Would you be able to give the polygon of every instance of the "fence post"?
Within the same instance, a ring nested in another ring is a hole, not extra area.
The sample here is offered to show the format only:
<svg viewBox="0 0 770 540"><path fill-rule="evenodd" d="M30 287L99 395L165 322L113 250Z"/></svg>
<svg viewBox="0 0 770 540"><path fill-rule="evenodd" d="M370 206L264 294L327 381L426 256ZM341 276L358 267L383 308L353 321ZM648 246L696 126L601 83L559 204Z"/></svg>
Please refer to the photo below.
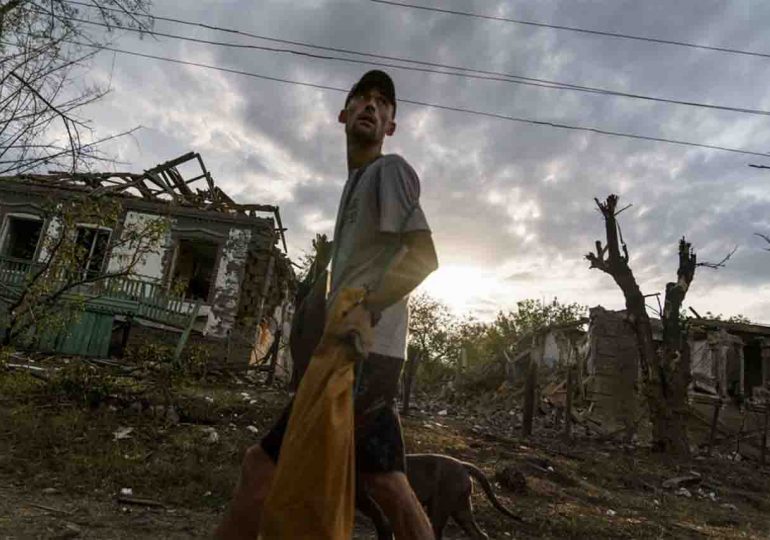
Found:
<svg viewBox="0 0 770 540"><path fill-rule="evenodd" d="M764 415L764 422L762 439L761 456L761 464L763 467L766 463L767 442L768 430L768 424L770 412L768 409L769 407L769 401L767 393L765 395L764 404L765 408Z"/></svg>
<svg viewBox="0 0 770 540"><path fill-rule="evenodd" d="M535 399L537 380L537 361L533 354L530 353L527 377L525 386L523 412L522 434L525 438L532 434L533 419L535 406Z"/></svg>
<svg viewBox="0 0 770 540"><path fill-rule="evenodd" d="M403 398L402 405L402 410L401 412L404 416L409 414L411 394L417 370L421 358L421 354L420 350L410 349L408 351L408 359L405 374Z"/></svg>
<svg viewBox="0 0 770 540"><path fill-rule="evenodd" d="M717 402L715 402L714 407L710 429L707 455L710 456L715 442L718 420L722 404L722 400L721 395Z"/></svg>
<svg viewBox="0 0 770 540"><path fill-rule="evenodd" d="M571 365L568 367L566 387L565 414L565 418L564 435L566 440L569 441L572 436L572 421L573 399L575 380L576 379L575 366Z"/></svg>
<svg viewBox="0 0 770 540"><path fill-rule="evenodd" d="M198 299L190 316L187 326L180 337L174 353L174 362L178 364L183 350L188 340L198 314L202 302Z"/></svg>
<svg viewBox="0 0 770 540"><path fill-rule="evenodd" d="M282 337L282 328L278 328L274 336L274 341L271 346L270 353L270 359L268 375L266 379L266 385L271 386L274 381L275 374L280 348L280 344Z"/></svg>

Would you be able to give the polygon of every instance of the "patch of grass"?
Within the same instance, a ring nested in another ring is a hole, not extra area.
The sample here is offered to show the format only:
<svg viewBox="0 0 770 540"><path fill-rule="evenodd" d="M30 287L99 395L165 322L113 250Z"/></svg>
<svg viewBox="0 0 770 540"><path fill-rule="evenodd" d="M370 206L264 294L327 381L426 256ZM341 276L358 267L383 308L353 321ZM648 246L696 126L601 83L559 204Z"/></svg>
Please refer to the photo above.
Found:
<svg viewBox="0 0 770 540"><path fill-rule="evenodd" d="M21 479L31 489L55 487L67 493L84 495L95 490L112 494L124 487L131 487L136 495L160 500L169 504L190 507L220 508L229 498L238 474L244 449L260 440L258 436L244 428L253 424L263 434L288 400L285 394L273 391L255 392L253 388L226 383L202 382L183 376L164 379L168 371L143 370L139 377L128 376L118 370L102 369L81 361L74 360L61 368L47 384L21 372L0 372L0 394L10 397L0 408L0 476ZM182 419L179 425L153 410L155 405L167 405L167 399ZM115 440L114 433L120 427L133 427L129 438ZM214 442L209 441L205 426L216 429L219 438ZM165 382L172 383L161 391L158 387Z"/></svg>
<svg viewBox="0 0 770 540"><path fill-rule="evenodd" d="M3 399L12 400L20 400L29 399L33 397L43 388L44 384L41 380L36 378L26 371L9 370L5 371L0 367L0 395Z"/></svg>
<svg viewBox="0 0 770 540"><path fill-rule="evenodd" d="M46 390L51 396L60 398L91 407L96 407L100 404L109 396L117 393L119 389L114 378L108 371L81 361L75 360L64 365L53 375L48 384Z"/></svg>

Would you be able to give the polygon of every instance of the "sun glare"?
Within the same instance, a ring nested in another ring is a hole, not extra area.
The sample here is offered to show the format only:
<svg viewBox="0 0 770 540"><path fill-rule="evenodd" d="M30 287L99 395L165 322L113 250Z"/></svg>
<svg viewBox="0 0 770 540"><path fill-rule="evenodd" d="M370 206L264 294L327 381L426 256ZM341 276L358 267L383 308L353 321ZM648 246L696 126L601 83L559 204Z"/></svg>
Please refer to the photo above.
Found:
<svg viewBox="0 0 770 540"><path fill-rule="evenodd" d="M493 297L495 290L499 290L499 282L495 276L477 267L454 265L449 265L440 268L428 277L418 290L426 293L449 306L451 310L457 314L465 314L472 310L475 303Z"/></svg>

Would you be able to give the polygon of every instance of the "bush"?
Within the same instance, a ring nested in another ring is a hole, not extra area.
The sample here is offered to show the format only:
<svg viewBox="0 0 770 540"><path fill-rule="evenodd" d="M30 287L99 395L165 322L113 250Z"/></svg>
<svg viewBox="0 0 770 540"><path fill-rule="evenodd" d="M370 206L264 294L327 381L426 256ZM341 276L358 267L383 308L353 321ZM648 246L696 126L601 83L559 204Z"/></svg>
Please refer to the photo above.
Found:
<svg viewBox="0 0 770 540"><path fill-rule="evenodd" d="M124 358L129 361L138 364L144 364L160 362L164 362L171 363L173 359L174 348L168 344L155 342L145 342L138 344L133 344L126 347Z"/></svg>
<svg viewBox="0 0 770 540"><path fill-rule="evenodd" d="M50 393L93 408L97 407L110 395L116 393L118 388L113 377L106 373L104 369L90 365L82 361L76 360L71 360L58 371L51 379L48 384L48 389Z"/></svg>
<svg viewBox="0 0 770 540"><path fill-rule="evenodd" d="M204 379L208 373L208 367L211 355L211 350L209 346L202 344L194 344L187 347L183 352L179 361L175 367L183 374L200 380Z"/></svg>

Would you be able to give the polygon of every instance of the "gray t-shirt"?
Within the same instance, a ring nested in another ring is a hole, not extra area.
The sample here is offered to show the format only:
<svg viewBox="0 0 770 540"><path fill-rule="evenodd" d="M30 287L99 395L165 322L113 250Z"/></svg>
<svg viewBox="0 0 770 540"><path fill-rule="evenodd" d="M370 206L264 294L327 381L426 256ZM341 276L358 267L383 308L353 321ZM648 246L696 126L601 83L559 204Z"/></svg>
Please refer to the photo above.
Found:
<svg viewBox="0 0 770 540"><path fill-rule="evenodd" d="M393 154L380 157L362 170L355 170L351 172L343 190L335 228L331 267L330 300L343 287L376 286L401 246L401 240L398 234L386 235L381 233L401 233L415 231L430 231L426 218L419 204L420 184L418 176L409 164L400 156ZM408 327L408 296L384 310L381 318L374 330L374 342L370 352L405 359Z"/></svg>

